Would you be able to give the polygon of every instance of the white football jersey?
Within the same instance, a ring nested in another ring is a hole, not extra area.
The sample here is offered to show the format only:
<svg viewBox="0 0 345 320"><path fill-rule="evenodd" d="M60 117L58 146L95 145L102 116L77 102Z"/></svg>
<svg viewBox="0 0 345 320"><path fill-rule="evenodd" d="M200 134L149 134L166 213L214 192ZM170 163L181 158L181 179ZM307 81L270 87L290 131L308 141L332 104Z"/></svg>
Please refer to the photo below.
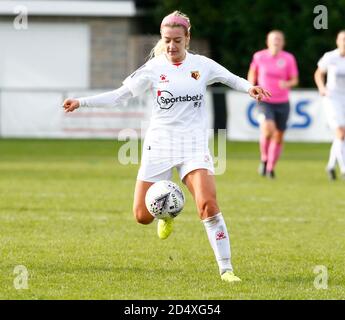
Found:
<svg viewBox="0 0 345 320"><path fill-rule="evenodd" d="M329 91L330 95L335 94L340 94L345 95L345 57L341 56L339 51L340 50L336 49L325 53L318 63L318 66L322 71L327 72L327 81L326 86Z"/></svg>
<svg viewBox="0 0 345 320"><path fill-rule="evenodd" d="M152 98L152 103L153 107L152 111L151 126L158 127L177 127L182 131L186 132L195 127L207 129L207 116L205 113L205 95L207 86L218 81L238 90L248 91L251 86L249 82L233 74L214 61L204 56L191 54L187 52L186 58L181 64L177 66L171 63L163 54L150 60L126 79L123 84L128 87L134 96L140 95L148 89Z"/></svg>
<svg viewBox="0 0 345 320"><path fill-rule="evenodd" d="M145 142L150 150L152 145L159 146L158 156L177 157L186 156L194 151L202 153L208 149L208 118L205 106L205 95L207 86L216 82L220 82L238 90L247 92L252 85L248 81L233 74L214 61L204 56L192 54L187 52L185 60L180 64L173 64L162 54L150 60L124 80L123 84L130 90L134 97L148 91L152 99L152 113L149 127L146 133Z"/></svg>

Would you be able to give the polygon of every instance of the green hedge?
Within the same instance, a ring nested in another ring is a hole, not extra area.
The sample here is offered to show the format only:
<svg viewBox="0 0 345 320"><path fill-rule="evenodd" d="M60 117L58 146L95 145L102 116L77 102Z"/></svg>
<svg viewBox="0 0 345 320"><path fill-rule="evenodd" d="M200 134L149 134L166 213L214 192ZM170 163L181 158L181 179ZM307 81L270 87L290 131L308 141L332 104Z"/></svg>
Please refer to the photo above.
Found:
<svg viewBox="0 0 345 320"><path fill-rule="evenodd" d="M148 33L157 33L162 17L167 14L177 9L185 13L191 18L192 26L192 36L200 37L208 39L212 50L212 58L219 62L236 74L246 77L253 52L265 48L265 39L267 32L273 29L279 29L285 32L287 44L285 48L296 56L300 72L300 82L299 87L314 87L313 75L318 60L324 52L335 48L335 37L338 31L345 28L345 0L331 1L271 0L162 0L151 0L147 1L138 1L138 5L145 9L145 17L143 21L143 30ZM314 7L320 4L325 5L328 10L328 29L314 29L314 19L318 16L314 12Z"/></svg>

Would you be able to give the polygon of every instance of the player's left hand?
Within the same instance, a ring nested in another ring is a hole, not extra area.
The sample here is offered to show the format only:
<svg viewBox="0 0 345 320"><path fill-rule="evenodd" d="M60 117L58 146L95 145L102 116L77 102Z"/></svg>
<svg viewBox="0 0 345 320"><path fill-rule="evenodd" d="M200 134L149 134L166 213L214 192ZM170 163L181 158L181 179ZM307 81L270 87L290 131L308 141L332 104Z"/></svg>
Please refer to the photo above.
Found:
<svg viewBox="0 0 345 320"><path fill-rule="evenodd" d="M259 86L254 86L250 88L248 92L251 97L259 101L260 101L264 98L269 98L271 97L271 93Z"/></svg>

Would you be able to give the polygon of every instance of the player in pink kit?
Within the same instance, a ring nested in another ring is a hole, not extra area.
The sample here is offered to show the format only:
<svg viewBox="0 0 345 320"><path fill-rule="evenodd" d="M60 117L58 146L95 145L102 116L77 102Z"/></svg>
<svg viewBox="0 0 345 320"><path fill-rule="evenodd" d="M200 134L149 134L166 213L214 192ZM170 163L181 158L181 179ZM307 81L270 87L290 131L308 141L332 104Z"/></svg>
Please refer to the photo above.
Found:
<svg viewBox="0 0 345 320"><path fill-rule="evenodd" d="M289 90L298 84L298 70L296 60L292 54L283 50L285 42L283 33L278 30L274 30L268 33L266 43L268 48L257 52L253 56L248 75L248 79L253 85L257 84L267 89L272 95L269 99L265 98L258 102L260 129L260 141L261 163L259 169L259 173L263 176L267 176L271 178L275 178L275 174L274 169L282 151L284 133L286 129L290 110L289 99Z"/></svg>

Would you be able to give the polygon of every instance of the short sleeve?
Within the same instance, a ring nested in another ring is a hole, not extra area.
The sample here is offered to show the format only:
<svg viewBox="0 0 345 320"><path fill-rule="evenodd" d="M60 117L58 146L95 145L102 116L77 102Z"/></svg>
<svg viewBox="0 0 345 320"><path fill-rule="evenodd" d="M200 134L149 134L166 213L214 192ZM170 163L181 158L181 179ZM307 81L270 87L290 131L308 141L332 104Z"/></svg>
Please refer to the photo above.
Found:
<svg viewBox="0 0 345 320"><path fill-rule="evenodd" d="M134 97L139 95L143 93L147 90L152 86L152 81L153 77L152 74L152 70L149 65L150 64L145 64L142 66L134 72L123 81L123 83L131 92L133 96Z"/></svg>
<svg viewBox="0 0 345 320"><path fill-rule="evenodd" d="M288 67L288 74L289 78L295 77L299 75L297 63L295 57L292 55L290 55L290 57Z"/></svg>
<svg viewBox="0 0 345 320"><path fill-rule="evenodd" d="M317 64L320 69L325 72L327 71L329 63L329 54L327 53L325 53L318 62Z"/></svg>

